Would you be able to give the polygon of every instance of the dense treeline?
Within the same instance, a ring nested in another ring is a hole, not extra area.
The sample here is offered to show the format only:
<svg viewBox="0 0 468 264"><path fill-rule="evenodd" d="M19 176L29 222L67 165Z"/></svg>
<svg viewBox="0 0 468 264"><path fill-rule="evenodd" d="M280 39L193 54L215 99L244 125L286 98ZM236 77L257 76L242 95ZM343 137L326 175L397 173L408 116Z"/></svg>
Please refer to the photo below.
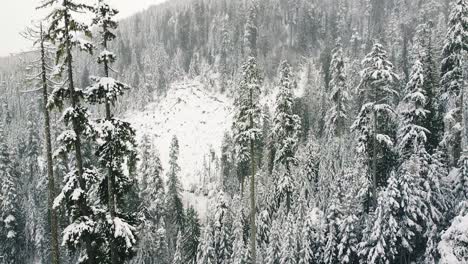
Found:
<svg viewBox="0 0 468 264"><path fill-rule="evenodd" d="M101 0L91 7L77 0L47 0L41 5L51 13L41 24L28 30L27 36L35 41L35 51L2 59L0 69L0 176L1 186L0 256L5 263L301 263L462 263L468 262L466 240L468 221L468 134L466 97L468 69L468 2L464 0L389 1L379 0L281 0L239 1L217 0L170 1L117 23L113 17L119 12ZM234 98L234 123L226 133L220 151L221 170L211 197L211 209L201 220L194 208L183 208L179 161L179 140L175 136L171 142L168 167L163 169L157 148L147 134L137 143L134 129L126 122L114 117L130 109L139 109L152 99L155 93L163 98L173 81L199 77L207 88ZM82 23L76 13L89 13L93 21Z"/></svg>

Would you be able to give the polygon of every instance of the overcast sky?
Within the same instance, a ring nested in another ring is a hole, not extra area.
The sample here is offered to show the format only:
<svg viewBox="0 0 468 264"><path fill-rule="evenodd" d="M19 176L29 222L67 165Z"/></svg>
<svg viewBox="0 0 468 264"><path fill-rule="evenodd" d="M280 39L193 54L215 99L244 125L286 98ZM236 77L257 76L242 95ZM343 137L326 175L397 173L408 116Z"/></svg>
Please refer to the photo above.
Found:
<svg viewBox="0 0 468 264"><path fill-rule="evenodd" d="M28 50L31 44L20 36L19 32L23 31L30 23L32 20L36 20L44 16L44 11L38 11L34 9L42 0L2 0L0 11L0 56L6 56L12 53ZM108 0L110 4L120 11L119 18L123 18L142 10L152 5L160 3L166 0ZM93 2L92 0L84 0L86 1Z"/></svg>

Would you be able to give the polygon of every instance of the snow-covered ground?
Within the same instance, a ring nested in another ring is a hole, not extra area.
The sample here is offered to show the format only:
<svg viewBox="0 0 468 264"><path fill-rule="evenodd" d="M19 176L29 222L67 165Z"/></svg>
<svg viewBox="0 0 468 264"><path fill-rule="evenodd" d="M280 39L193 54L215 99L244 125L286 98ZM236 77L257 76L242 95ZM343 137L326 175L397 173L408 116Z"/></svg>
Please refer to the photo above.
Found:
<svg viewBox="0 0 468 264"><path fill-rule="evenodd" d="M197 210L201 217L205 216L209 206L208 197L201 194L196 194L188 191L194 186L200 188L207 174L202 172L212 154L219 159L222 140L225 132L231 129L233 113L233 100L218 93L209 91L199 79L174 82L165 97L155 98L153 102L147 105L143 111L128 112L125 119L129 121L137 131L137 140L141 140L142 134L150 136L159 152L164 170L168 168L169 148L173 135L177 136L180 148L179 163L181 168L180 179L184 189L183 198L185 206L191 205ZM263 97L260 103L269 105L272 111L274 107L274 103L277 91L273 90L269 95ZM300 94L303 89L299 81L299 87L295 92ZM299 74L301 80L303 74Z"/></svg>
<svg viewBox="0 0 468 264"><path fill-rule="evenodd" d="M209 92L199 80L190 80L173 83L166 96L162 98L155 98L155 101L146 106L145 110L128 113L125 118L135 127L138 141L144 133L153 138L155 146L159 150L163 167L167 170L170 143L174 134L179 140L180 149L179 164L181 168L180 180L184 188L188 189L191 185L200 183L202 178L201 172L205 160L212 151L219 157L223 135L231 127L232 119L232 101L217 93Z"/></svg>
<svg viewBox="0 0 468 264"><path fill-rule="evenodd" d="M197 212L200 218L201 222L205 223L204 222L207 220L208 213L210 206L210 198L209 196L205 196L201 194L192 193L192 192L185 191L182 195L182 199L184 207L184 208L188 208L188 206L192 206Z"/></svg>

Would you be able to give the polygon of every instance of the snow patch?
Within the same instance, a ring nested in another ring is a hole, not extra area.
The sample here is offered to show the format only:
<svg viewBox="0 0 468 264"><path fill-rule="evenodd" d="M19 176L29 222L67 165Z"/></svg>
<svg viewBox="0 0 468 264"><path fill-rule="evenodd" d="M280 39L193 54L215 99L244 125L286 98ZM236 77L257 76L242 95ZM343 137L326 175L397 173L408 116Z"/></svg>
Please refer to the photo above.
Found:
<svg viewBox="0 0 468 264"><path fill-rule="evenodd" d="M202 83L196 80L173 83L166 96L158 99L154 102L147 105L144 111L127 114L126 119L136 129L138 142L145 133L152 139L161 156L161 161L164 169L168 170L169 150L172 137L176 135L179 141L180 149L179 164L181 168L180 181L184 189L188 189L190 186L201 182L203 178L202 174L205 161L214 155L219 158L224 133L230 129L232 122L233 109L231 100L217 93L208 92Z"/></svg>
<svg viewBox="0 0 468 264"><path fill-rule="evenodd" d="M128 249L132 248L136 241L134 234L136 228L132 226L120 218L118 217L114 217L113 222L115 231L114 234L115 239L120 237L124 239L126 246L127 250Z"/></svg>
<svg viewBox="0 0 468 264"><path fill-rule="evenodd" d="M9 214L4 220L4 223L8 225L10 223L14 222L16 219L13 215Z"/></svg>

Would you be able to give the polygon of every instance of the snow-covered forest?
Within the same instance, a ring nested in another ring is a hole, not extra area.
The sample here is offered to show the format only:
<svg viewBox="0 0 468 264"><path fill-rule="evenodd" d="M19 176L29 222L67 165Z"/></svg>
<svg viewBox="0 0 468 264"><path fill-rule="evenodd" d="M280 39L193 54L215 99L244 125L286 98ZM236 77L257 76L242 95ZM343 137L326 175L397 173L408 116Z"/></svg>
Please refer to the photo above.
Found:
<svg viewBox="0 0 468 264"><path fill-rule="evenodd" d="M118 11L106 0L37 0L37 9L47 14L20 33L34 47L29 51L0 58L0 264L76 263L93 264L303 264L366 263L385 264L436 263L447 264L468 263L468 102L468 0L170 0L118 21Z"/></svg>

